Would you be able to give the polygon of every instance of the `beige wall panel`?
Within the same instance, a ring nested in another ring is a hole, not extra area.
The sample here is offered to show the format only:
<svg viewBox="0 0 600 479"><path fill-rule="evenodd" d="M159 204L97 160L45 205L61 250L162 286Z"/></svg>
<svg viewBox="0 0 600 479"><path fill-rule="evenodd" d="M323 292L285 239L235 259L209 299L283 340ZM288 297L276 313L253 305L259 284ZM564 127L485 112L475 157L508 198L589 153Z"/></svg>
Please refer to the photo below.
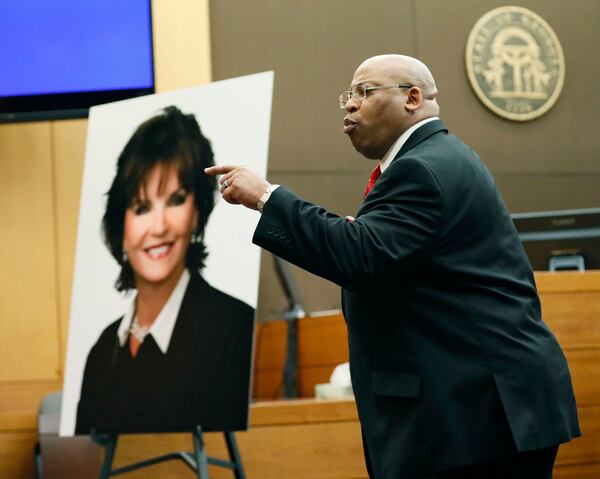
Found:
<svg viewBox="0 0 600 479"><path fill-rule="evenodd" d="M532 211L570 209L600 207L600 174L593 172L573 174L554 172L535 174L508 173L496 172L494 176L499 189L504 197L509 210L513 213Z"/></svg>
<svg viewBox="0 0 600 479"><path fill-rule="evenodd" d="M87 129L87 120L72 120L52 123L53 135L56 202L57 257L58 279L58 306L59 316L61 367L64 363L66 349L71 297L71 291L74 262L81 187Z"/></svg>
<svg viewBox="0 0 600 479"><path fill-rule="evenodd" d="M507 4L501 1L463 0L457 3L434 0L421 0L415 3L417 11L416 29L418 54L430 67L438 82L442 116L450 128L472 146L494 172L515 172L535 174L600 172L600 163L598 155L598 127L597 112L600 107L600 96L596 86L600 80L600 57L596 54L600 44L600 0L573 0L566 15L564 2L559 1L531 0L519 2L519 6L531 9L547 21L555 31L562 45L566 61L566 75L564 88L556 104L547 114L536 120L528 122L514 122L502 119L486 108L475 95L468 81L465 65L465 47L470 30L482 15L493 8ZM541 189L536 192L542 201L551 201L550 195L558 193ZM600 188L588 201L588 206L600 204ZM563 194L557 200L568 200Z"/></svg>
<svg viewBox="0 0 600 479"><path fill-rule="evenodd" d="M155 71L157 92L168 91L200 84L211 81L210 32L208 4L208 0L152 0L153 22Z"/></svg>
<svg viewBox="0 0 600 479"><path fill-rule="evenodd" d="M348 87L355 69L362 60L374 54L396 50L400 44L409 51L414 47L410 26L412 19L410 3L391 0L380 0L375 2L331 0L306 0L301 2L289 0L257 0L250 2L240 2L236 0L213 0L211 4L211 20L213 75L215 80L268 70L275 70L275 82L270 147L269 171L336 171L343 170L362 171L368 176L370 169L354 150L342 131L343 114L336 105L339 94ZM251 118L251 112L243 112L244 119Z"/></svg>
<svg viewBox="0 0 600 479"><path fill-rule="evenodd" d="M2 205L0 227L1 246L0 251L0 289L2 296L0 303L0 381L15 380L52 379L58 375L58 346L55 259L55 235L53 219L53 204L50 127L47 123L0 125L0 201Z"/></svg>
<svg viewBox="0 0 600 479"><path fill-rule="evenodd" d="M340 215L355 215L362 202L362 196L372 168L376 163L361 157L359 161L365 171L332 171L328 170L316 171L302 171L294 172L274 171L269 173L269 180L276 183L281 183L295 192L315 203L323 206L333 213Z"/></svg>

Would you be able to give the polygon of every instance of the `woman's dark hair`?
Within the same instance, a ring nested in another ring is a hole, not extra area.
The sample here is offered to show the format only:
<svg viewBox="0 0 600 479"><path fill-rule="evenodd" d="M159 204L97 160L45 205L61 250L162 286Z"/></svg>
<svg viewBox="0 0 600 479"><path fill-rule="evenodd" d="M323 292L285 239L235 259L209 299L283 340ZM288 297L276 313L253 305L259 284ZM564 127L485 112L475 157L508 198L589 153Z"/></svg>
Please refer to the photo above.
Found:
<svg viewBox="0 0 600 479"><path fill-rule="evenodd" d="M157 164L167 168L174 167L177 172L181 186L188 192L194 194L196 208L198 212L198 225L188 249L186 257L186 267L191 270L198 270L202 268L207 254L203 237L206 224L214 205L214 194L216 187L215 177L204 174L204 168L214 165L213 152L209 141L203 135L193 114L183 114L176 106L169 106L160 113L141 124L125 146L118 159L116 175L107 194L106 210L102 222L102 230L105 242L112 255L121 266L121 271L115 285L119 291L135 288L134 274L130 264L123 257L124 222L126 210L139 195L140 187L147 181L149 174Z"/></svg>

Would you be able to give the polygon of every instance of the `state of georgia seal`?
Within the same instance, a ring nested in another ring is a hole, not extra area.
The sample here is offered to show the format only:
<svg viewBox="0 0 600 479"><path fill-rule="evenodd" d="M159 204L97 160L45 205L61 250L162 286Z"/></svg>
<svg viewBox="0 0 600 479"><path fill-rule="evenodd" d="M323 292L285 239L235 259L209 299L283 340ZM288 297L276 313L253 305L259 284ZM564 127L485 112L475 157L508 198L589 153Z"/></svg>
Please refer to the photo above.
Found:
<svg viewBox="0 0 600 479"><path fill-rule="evenodd" d="M545 20L530 10L514 6L505 6L491 10L480 18L472 29L467 42L466 53L466 68L471 85L479 99L491 110L498 115L509 120L522 121L532 120L544 114L554 105L560 94L563 86L565 73L565 63L562 48L555 33Z"/></svg>

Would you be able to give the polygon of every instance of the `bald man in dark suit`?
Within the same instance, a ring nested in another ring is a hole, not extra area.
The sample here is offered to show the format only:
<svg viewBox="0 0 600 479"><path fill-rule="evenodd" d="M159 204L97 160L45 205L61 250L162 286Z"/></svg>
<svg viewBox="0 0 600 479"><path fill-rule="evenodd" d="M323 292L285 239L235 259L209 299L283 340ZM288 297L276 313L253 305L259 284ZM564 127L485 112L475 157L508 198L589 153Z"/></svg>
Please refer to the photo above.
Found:
<svg viewBox="0 0 600 479"><path fill-rule="evenodd" d="M344 129L356 150L369 159L378 161L356 218L341 218L301 198L285 187L272 185L244 167L218 166L206 170L210 174L222 174L221 191L226 201L262 211L253 241L265 249L342 287L343 308L348 328L352 381L363 432L365 456L371 478L550 479L558 445L580 434L573 390L565 356L542 318L533 273L503 201L487 168L470 148L449 132L439 118L436 83L428 68L420 60L400 55L382 55L365 60L355 72L350 89L340 96L340 106L345 110Z"/></svg>

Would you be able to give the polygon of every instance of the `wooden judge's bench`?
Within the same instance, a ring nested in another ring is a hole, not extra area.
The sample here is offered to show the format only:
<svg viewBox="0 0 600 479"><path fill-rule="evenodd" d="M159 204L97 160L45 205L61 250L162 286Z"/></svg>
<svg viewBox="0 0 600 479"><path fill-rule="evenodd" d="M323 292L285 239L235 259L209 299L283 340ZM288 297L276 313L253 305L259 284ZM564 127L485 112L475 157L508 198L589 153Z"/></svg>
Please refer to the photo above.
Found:
<svg viewBox="0 0 600 479"><path fill-rule="evenodd" d="M301 319L298 326L298 389L302 399L288 401L280 400L282 388L281 372L285 357L286 325L282 322L263 324L257 328L254 382L254 397L258 400L250 407L250 430L236 434L247 477L251 479L355 479L367 477L363 462L360 430L353 400L330 400L318 401L312 398L315 384L328 381L334 366L347 360L346 330L342 316L336 313ZM545 320L555 334L567 357L574 383L583 436L561 447L557 460L554 477L558 479L596 479L600 477L600 271L585 272L535 273ZM11 473L10 465L20 453L22 460L32 460L32 447L36 438L37 410L14 406L14 396L11 403L0 397L0 447L0 478L20 479ZM47 437L42 451L48 474L44 478L94 477L100 458L100 450L96 446L81 449L77 458L70 454L61 439ZM114 465L118 466L177 450L191 450L191 439L187 434L166 434L162 435L125 435L120 437ZM190 478L195 476L183 463L169 462L123 476L133 478ZM222 434L205 434L208 456L226 457L226 450ZM232 472L209 466L210 478L233 478ZM2 434L5 430L15 433L13 442L2 444ZM72 475L78 467L87 474Z"/></svg>

